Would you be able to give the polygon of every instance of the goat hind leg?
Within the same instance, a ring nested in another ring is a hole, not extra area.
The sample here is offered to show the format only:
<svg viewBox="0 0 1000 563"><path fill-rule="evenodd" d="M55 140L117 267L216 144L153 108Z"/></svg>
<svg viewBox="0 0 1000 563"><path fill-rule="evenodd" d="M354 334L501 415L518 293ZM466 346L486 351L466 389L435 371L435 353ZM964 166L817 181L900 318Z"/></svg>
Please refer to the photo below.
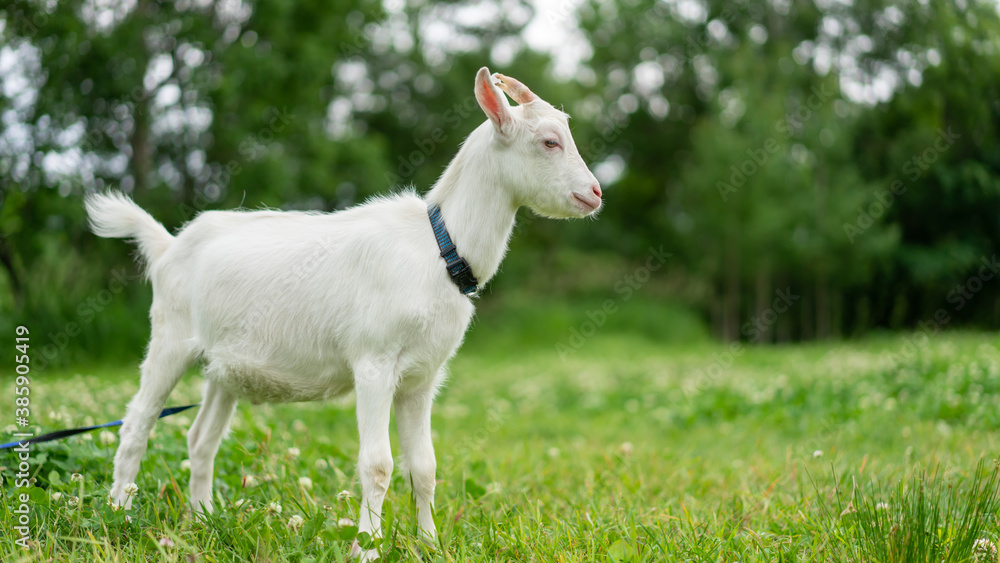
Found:
<svg viewBox="0 0 1000 563"><path fill-rule="evenodd" d="M188 443L191 468L190 479L190 503L195 512L212 512L212 483L214 472L214 461L222 439L225 434L237 403L237 398L231 393L210 380L205 383L204 399L197 416L188 433Z"/></svg>
<svg viewBox="0 0 1000 563"><path fill-rule="evenodd" d="M125 491L126 487L134 482L138 473L141 460L146 450L149 435L169 395L193 359L192 350L181 340L156 335L156 329L146 357L142 364L140 388L128 405L120 433L120 443L115 457L111 500L113 505L127 508L131 508L132 496Z"/></svg>

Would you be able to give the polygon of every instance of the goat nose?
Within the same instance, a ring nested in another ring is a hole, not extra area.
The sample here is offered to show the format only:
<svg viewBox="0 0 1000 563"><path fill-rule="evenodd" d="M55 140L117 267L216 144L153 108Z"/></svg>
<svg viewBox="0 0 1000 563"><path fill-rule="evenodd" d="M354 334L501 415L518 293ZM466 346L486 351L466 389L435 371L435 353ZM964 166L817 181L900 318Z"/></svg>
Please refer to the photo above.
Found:
<svg viewBox="0 0 1000 563"><path fill-rule="evenodd" d="M595 183L592 187L592 190L595 195L599 198L603 197L602 196L602 191L599 185Z"/></svg>

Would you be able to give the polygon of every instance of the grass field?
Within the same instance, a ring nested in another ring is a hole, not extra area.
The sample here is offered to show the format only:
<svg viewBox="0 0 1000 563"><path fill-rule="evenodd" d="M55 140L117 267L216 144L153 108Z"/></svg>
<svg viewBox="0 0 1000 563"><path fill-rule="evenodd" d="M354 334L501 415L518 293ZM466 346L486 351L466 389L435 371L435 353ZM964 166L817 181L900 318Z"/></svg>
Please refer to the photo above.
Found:
<svg viewBox="0 0 1000 563"><path fill-rule="evenodd" d="M661 346L651 341L601 332L562 358L550 342L513 353L479 331L452 364L450 383L438 399L433 421L439 466L436 511L441 536L437 551L423 551L413 539L415 520L408 486L396 473L386 505L385 561L990 561L989 545L975 540L996 541L999 532L995 458L1000 444L1000 352L995 335L892 336L840 344L730 349L714 343ZM30 495L32 546L28 552L15 546L14 458L0 457L4 477L0 561L342 561L355 531L360 487L353 473L358 443L352 402L338 404L241 405L216 463L216 493L222 508L209 522L191 520L186 510L185 433L194 411L162 420L157 427L138 480L137 506L127 516L106 506L117 434L99 433L34 447L32 463L37 486ZM119 418L138 383L134 365L47 374L32 383L33 417L43 431ZM199 401L200 377L192 372L171 396L171 405Z"/></svg>

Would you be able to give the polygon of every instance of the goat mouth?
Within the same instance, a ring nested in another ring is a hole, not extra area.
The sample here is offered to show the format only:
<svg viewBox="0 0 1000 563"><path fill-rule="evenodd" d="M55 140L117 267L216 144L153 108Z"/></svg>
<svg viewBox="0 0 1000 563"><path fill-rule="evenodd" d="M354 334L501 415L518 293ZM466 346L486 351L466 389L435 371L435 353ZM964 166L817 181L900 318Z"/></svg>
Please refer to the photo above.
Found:
<svg viewBox="0 0 1000 563"><path fill-rule="evenodd" d="M599 208L601 203L600 199L596 199L596 203L593 201L586 199L581 195L575 192L572 192L572 197L584 207L589 211L593 211Z"/></svg>

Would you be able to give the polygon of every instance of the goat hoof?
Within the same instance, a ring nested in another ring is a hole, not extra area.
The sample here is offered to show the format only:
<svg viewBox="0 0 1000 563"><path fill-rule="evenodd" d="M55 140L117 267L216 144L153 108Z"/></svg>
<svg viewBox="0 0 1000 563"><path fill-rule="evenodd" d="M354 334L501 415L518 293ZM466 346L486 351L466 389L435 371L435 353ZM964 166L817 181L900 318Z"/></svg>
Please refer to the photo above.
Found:
<svg viewBox="0 0 1000 563"><path fill-rule="evenodd" d="M436 536L433 534L429 534L425 532L421 532L419 535L419 540L421 545L426 549L433 552L437 552L437 545Z"/></svg>
<svg viewBox="0 0 1000 563"><path fill-rule="evenodd" d="M357 558L359 563L365 563L378 560L380 557L378 550L374 549L365 550L361 548L357 540L354 540L351 547L350 554L350 558Z"/></svg>

